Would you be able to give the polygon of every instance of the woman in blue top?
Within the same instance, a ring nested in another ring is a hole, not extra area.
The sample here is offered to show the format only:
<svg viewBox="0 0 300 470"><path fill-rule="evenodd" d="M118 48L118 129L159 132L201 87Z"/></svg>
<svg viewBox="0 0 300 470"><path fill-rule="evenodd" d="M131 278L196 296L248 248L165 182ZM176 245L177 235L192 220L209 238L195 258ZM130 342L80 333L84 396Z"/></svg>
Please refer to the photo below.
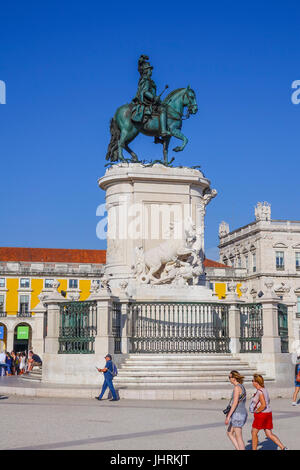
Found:
<svg viewBox="0 0 300 470"><path fill-rule="evenodd" d="M297 396L299 392L300 388L300 382L298 379L297 381L297 376L300 372L300 356L297 357L297 362L295 368L295 390L293 396L293 400L292 404L293 406L297 405Z"/></svg>

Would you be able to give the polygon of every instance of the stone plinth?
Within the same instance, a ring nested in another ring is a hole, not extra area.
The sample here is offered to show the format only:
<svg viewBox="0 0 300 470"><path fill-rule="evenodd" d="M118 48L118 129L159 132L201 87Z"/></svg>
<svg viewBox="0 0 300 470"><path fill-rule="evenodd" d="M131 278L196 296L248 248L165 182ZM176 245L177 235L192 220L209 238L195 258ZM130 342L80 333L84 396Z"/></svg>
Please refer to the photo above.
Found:
<svg viewBox="0 0 300 470"><path fill-rule="evenodd" d="M160 285L162 286L141 286L135 291L135 295L134 297L136 301L147 301L151 302L155 301L168 302L199 302L203 301L214 302L218 299L213 295L213 291L205 286L189 286L173 288L166 286Z"/></svg>
<svg viewBox="0 0 300 470"><path fill-rule="evenodd" d="M137 163L122 163L115 165L108 169L103 177L99 179L99 187L106 191L106 207L108 214L107 254L106 274L110 277L110 285L113 289L118 288L122 280L137 280L138 260L140 253L153 259L153 267L148 260L147 271L151 273L149 277L140 275L138 283L146 284L156 282L152 275L159 279L165 266L167 267L163 283L169 284L169 279L174 280L175 276L170 262L183 254L182 247L192 246L191 235L193 229L196 235L194 241L194 251L199 253L198 265L198 271L194 269L189 278L193 284L197 284L197 280L204 270L200 265L203 259L204 247L204 220L206 205L216 195L216 191L210 189L210 182L199 170L183 167L166 167L158 163L150 167ZM188 268L184 258L180 258L181 264L177 263L176 268L181 268L184 279L188 279ZM175 251L169 255L168 251L170 239ZM159 262L165 252L166 258L159 269ZM192 228L188 229L188 223ZM182 286L187 284L183 281Z"/></svg>

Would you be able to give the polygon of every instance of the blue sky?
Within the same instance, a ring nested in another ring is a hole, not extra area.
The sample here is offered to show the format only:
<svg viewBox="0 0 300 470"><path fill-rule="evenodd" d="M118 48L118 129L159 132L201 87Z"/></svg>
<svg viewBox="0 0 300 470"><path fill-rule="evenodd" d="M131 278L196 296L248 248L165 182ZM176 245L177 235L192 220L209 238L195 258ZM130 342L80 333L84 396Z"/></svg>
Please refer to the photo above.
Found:
<svg viewBox="0 0 300 470"><path fill-rule="evenodd" d="M160 92L167 82L172 89L189 85L196 91L199 113L184 123L183 131L190 140L184 152L176 155L178 165L199 165L219 194L208 206L206 221L206 241L207 255L217 258L218 226L222 220L228 221L231 230L254 220L254 206L259 201L268 201L272 206L272 218L299 220L299 137L300 107L291 103L292 82L300 78L300 50L299 46L300 6L296 1L275 2L271 1L159 2L131 2L67 1L23 2L17 1L1 5L1 30L0 80L5 81L7 88L7 105L0 105L0 144L2 176L0 190L1 246L21 246L102 249L106 244L96 238L96 207L104 201L104 193L97 187L97 178L104 173L105 155L109 139L109 121L118 106L131 100L136 91L138 78L137 59L142 52L148 54L154 67L153 76ZM161 147L153 144L151 139L140 136L131 145L140 157L155 159L160 156Z"/></svg>

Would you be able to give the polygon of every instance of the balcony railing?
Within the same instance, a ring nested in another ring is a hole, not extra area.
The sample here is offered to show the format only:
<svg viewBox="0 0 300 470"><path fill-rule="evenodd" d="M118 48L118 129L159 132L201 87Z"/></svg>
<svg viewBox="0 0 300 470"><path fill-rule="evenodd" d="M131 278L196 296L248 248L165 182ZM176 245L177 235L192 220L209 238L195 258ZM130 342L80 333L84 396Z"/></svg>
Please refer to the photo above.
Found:
<svg viewBox="0 0 300 470"><path fill-rule="evenodd" d="M8 317L7 316L7 312L3 311L0 311L0 318Z"/></svg>
<svg viewBox="0 0 300 470"><path fill-rule="evenodd" d="M16 314L17 317L22 317L27 318L32 316L32 312L26 311L20 311L22 312L17 312L17 316Z"/></svg>

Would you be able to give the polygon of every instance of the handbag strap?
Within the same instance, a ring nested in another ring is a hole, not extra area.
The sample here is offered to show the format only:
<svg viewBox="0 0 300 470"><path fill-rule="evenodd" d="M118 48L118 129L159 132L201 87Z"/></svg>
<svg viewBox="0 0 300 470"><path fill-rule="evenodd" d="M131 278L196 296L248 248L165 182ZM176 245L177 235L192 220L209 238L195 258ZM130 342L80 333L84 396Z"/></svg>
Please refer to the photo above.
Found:
<svg viewBox="0 0 300 470"><path fill-rule="evenodd" d="M241 401L246 397L246 391L244 385L243 387L242 393L239 397L239 398L238 402L237 407ZM228 406L232 406L231 404L233 401L233 393L232 396L228 404Z"/></svg>

